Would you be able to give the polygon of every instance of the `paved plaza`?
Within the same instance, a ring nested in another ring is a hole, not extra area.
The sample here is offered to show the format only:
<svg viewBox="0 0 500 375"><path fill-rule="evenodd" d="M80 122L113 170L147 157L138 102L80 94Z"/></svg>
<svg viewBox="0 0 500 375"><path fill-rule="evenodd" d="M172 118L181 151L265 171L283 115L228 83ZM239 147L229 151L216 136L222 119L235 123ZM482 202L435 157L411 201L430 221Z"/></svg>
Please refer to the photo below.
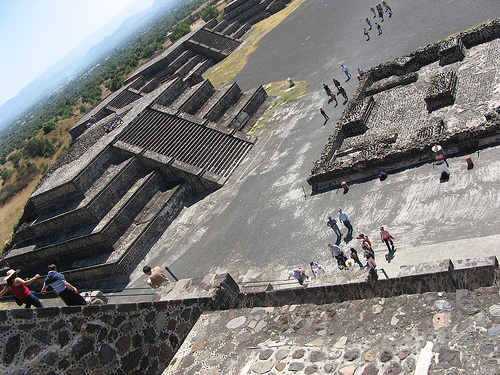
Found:
<svg viewBox="0 0 500 375"><path fill-rule="evenodd" d="M266 124L270 134L261 136L249 155L224 187L210 194L193 198L132 274L128 289L109 301L151 300L154 291L136 293L133 288L142 288L146 285L142 268L145 264L168 266L179 279L229 271L240 283L263 280L282 287L288 270L297 266L305 266L312 260L322 263L329 272L339 273L326 245L337 238L326 224L328 215L336 217L339 207L349 214L356 234L363 233L370 237L374 246L377 264L391 277L398 276L399 266L443 259L463 259L486 255L500 255L498 244L500 240L499 196L500 146L471 151L475 166L469 171L462 154L449 158L451 179L440 184L439 173L430 162L390 174L387 180L367 179L353 183L346 195L342 189L331 189L313 194L306 181L314 162L318 157L342 112L342 103L336 108L329 104L322 88L323 81L329 84L333 76L339 79L350 94L358 84L355 76L347 83L339 64L345 63L354 75L357 67L368 68L411 52L417 48L491 19L500 17L500 4L496 1L479 1L472 10L466 1L445 2L405 1L392 5L394 15L383 22L383 34L378 37L373 31L369 43L363 36L364 19L371 14L368 2L354 2L348 6L338 1L331 2L308 0L261 41L245 67L235 79L245 90L257 85L293 77L297 81L308 80L310 94L297 101L276 109ZM383 224L395 238L396 252L386 260L387 249L380 240L378 228ZM340 246L346 251L351 247L360 248L358 240L345 241L343 236ZM325 125L319 111L321 105L331 118Z"/></svg>

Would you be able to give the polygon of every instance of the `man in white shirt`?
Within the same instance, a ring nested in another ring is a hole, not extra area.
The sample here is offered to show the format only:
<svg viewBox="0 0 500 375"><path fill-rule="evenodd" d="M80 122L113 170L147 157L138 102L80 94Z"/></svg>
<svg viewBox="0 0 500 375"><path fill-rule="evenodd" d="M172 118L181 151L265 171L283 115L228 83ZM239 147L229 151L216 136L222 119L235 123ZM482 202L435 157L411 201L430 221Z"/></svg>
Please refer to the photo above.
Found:
<svg viewBox="0 0 500 375"><path fill-rule="evenodd" d="M349 220L349 218L347 214L340 209L339 210L339 221L343 223L348 230L348 235L353 233L353 228Z"/></svg>
<svg viewBox="0 0 500 375"><path fill-rule="evenodd" d="M341 250L340 246L334 245L330 243L328 246L333 258L336 259L336 257L340 254Z"/></svg>

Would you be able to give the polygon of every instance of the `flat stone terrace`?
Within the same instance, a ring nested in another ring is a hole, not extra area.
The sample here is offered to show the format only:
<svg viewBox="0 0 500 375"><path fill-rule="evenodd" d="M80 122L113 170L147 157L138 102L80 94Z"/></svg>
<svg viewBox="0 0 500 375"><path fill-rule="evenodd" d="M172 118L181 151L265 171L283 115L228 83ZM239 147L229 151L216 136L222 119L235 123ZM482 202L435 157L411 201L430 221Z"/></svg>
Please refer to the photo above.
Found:
<svg viewBox="0 0 500 375"><path fill-rule="evenodd" d="M500 70L497 62L500 57L500 39L490 39L494 36L498 38L500 21L496 20L461 34L453 40L460 43L460 35L467 41L468 49L462 48L464 55L459 54L450 62L444 58L450 41L439 42L425 47L411 55L405 56L369 70L361 81L356 92L331 136L325 149L315 164L307 181L316 189L337 185L344 179L376 174L382 169L390 170L430 159L430 147L436 143L442 144L449 153L499 141L500 83ZM449 101L429 110L426 104L426 95L433 80L441 74L453 72L457 78L455 91ZM474 33L484 36L485 43L474 45L469 44L478 41L466 39ZM361 105L368 98L373 98L373 105L369 107Z"/></svg>
<svg viewBox="0 0 500 375"><path fill-rule="evenodd" d="M323 305L307 304L293 304L280 307L260 307L203 313L163 375L172 374L326 374L358 375L383 374L498 374L500 370L499 357L500 323L500 298L498 285L470 291L461 289L452 293L438 292L363 300L356 300Z"/></svg>

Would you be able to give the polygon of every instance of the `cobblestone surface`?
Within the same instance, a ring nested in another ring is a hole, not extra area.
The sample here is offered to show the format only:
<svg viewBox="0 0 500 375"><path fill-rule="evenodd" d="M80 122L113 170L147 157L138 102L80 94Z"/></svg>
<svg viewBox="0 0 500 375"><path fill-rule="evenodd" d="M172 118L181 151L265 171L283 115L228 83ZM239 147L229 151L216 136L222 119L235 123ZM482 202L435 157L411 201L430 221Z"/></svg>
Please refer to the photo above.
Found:
<svg viewBox="0 0 500 375"><path fill-rule="evenodd" d="M430 374L498 374L500 370L500 296L497 286L471 291L459 290L455 293L428 293L421 295L407 295L384 299L360 300L328 305L296 305L211 312L202 315L170 365L163 374L334 374L413 374L417 367L423 367ZM425 352L430 349L431 357L427 358Z"/></svg>

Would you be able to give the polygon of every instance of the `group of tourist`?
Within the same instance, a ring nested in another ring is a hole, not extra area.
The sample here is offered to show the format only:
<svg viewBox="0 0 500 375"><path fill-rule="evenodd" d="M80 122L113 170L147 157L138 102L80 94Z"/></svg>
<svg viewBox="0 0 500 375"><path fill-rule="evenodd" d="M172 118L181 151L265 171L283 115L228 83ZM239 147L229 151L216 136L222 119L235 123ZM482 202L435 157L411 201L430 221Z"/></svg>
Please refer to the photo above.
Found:
<svg viewBox="0 0 500 375"><path fill-rule="evenodd" d="M373 18L379 17L383 23L384 19L384 10L388 15L390 19L393 13L392 10L385 0L382 4L378 3L375 7L371 6L370 7L371 12L374 14ZM373 29L370 19L366 16L365 22L368 24L369 28L364 28L363 33L366 37L368 42L370 39L369 31ZM375 26L379 35L383 34L382 33L382 28L379 23L375 22Z"/></svg>
<svg viewBox="0 0 500 375"><path fill-rule="evenodd" d="M343 106L348 102L348 97L345 89L341 85L339 81L333 78L333 82L337 90L337 94L334 94L328 85L324 84L323 83L323 87L327 96L329 97L328 104L335 101L335 107L337 107L338 103L336 96L341 94L344 98ZM340 66L348 78L347 81L351 78L351 74L349 72L348 68L343 65ZM320 112L325 119L325 125L329 118L329 117L323 109L324 108L320 108ZM360 69L358 69L358 79L360 79L359 73L363 74L365 73Z"/></svg>
<svg viewBox="0 0 500 375"><path fill-rule="evenodd" d="M26 309L32 306L39 308L43 308L41 301L36 297L36 293L27 287L40 277L39 273L27 280L25 280L19 277L20 270L16 270L10 269L6 274L5 281L6 285L0 293L0 298L9 291L13 293L16 303L20 306L24 304ZM44 295L49 285L61 299L69 306L82 305L87 305L85 298L81 296L76 288L66 281L64 275L58 272L56 265L52 264L48 266L48 273L45 279L40 293Z"/></svg>
<svg viewBox="0 0 500 375"><path fill-rule="evenodd" d="M339 269L344 270L367 267L371 276L376 277L376 271L375 254L369 237L361 233L356 238L362 241L360 243L366 262L364 266L359 257L358 252L354 247L351 247L349 256L345 254L339 245L340 240L343 235L337 223L337 220L329 216L327 222L327 226L331 228L337 236L337 240L336 244L328 244L328 248ZM304 267L298 267L289 271L287 280L293 278L297 280L300 285L307 285L310 279L307 275ZM352 236L353 228L348 215L341 209L339 209L338 221L342 223L347 228L346 243L350 240L349 236ZM394 251L394 238L384 227L380 227L380 240L388 246L389 254ZM311 261L310 264L312 276L316 277L325 273L325 269L317 262Z"/></svg>

